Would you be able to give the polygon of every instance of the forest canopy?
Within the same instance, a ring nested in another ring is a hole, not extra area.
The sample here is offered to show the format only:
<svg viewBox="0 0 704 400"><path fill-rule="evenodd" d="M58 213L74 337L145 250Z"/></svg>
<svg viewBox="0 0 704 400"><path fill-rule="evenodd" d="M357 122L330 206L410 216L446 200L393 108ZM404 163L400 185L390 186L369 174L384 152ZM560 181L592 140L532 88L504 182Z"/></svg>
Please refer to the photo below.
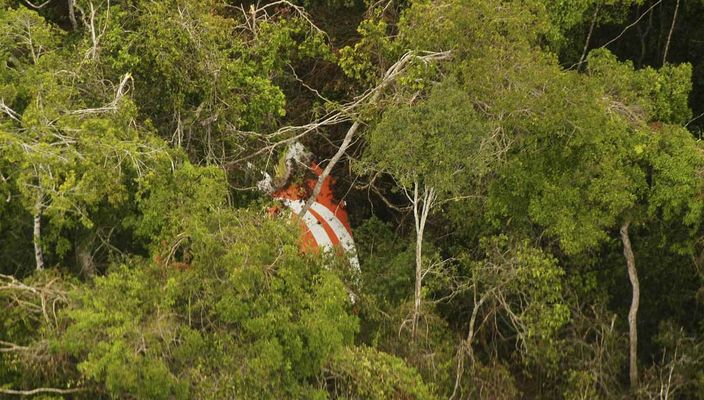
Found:
<svg viewBox="0 0 704 400"><path fill-rule="evenodd" d="M704 18L703 0L258 0L0 0L0 397L51 399L704 399ZM333 182L334 196L348 212L358 264L342 251L316 251L302 245L300 224L325 182ZM305 187L300 210L273 195L288 187Z"/></svg>

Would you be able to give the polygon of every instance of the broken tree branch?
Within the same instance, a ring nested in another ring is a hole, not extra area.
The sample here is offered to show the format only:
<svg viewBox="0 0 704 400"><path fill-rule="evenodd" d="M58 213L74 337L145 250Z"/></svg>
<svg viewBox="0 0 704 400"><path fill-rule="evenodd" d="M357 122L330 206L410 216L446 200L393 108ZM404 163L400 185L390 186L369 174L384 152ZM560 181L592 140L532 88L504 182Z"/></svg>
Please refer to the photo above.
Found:
<svg viewBox="0 0 704 400"><path fill-rule="evenodd" d="M100 113L111 112L116 111L118 103L125 94L126 92L127 83L133 80L132 76L129 72L124 74L118 86L114 99L109 103L105 106L96 108L83 109L68 111L69 114L74 115L84 115Z"/></svg>

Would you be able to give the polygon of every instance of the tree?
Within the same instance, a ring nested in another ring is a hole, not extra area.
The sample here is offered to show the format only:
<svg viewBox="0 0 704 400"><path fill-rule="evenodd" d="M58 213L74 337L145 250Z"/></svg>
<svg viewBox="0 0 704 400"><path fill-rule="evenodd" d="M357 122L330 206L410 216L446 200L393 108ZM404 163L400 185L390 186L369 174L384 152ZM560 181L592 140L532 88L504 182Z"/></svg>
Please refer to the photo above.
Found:
<svg viewBox="0 0 704 400"><path fill-rule="evenodd" d="M464 107L470 99L453 83L445 82L431 89L429 97L412 105L400 105L387 111L368 137L368 145L363 162L372 170L388 173L398 182L412 206L415 231L415 281L413 314L411 318L411 328L414 338L421 309L423 280L433 267L424 265L423 252L424 233L431 209L439 203L459 199L478 180L486 173L496 150L492 128L470 108Z"/></svg>

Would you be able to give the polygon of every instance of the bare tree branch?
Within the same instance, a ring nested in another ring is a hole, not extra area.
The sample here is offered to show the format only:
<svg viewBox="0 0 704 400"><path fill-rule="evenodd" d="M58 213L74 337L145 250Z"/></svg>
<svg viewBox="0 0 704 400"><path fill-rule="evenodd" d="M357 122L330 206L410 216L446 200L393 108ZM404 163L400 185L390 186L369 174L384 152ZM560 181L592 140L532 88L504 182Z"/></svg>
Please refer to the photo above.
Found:
<svg viewBox="0 0 704 400"><path fill-rule="evenodd" d="M44 202L43 204L44 197L43 193L40 192L37 196L34 208L33 221L33 241L35 257L36 270L44 270L44 259L42 250L41 245L41 219L44 207Z"/></svg>
<svg viewBox="0 0 704 400"><path fill-rule="evenodd" d="M118 86L114 99L110 103L105 106L96 108L83 109L75 110L68 111L68 114L75 115L84 115L100 113L111 112L116 111L118 103L123 96L125 95L128 82L133 80L132 76L129 72L124 74Z"/></svg>
<svg viewBox="0 0 704 400"><path fill-rule="evenodd" d="M232 7L240 10L245 20L244 26L256 37L257 33L257 26L260 21L267 21L273 18L278 14L277 12L269 13L269 9L274 8L280 8L287 7L297 13L299 17L306 21L313 30L329 39L327 33L315 25L303 7L294 4L286 0L279 0L260 6L251 5L249 11L246 11L242 5L238 7Z"/></svg>
<svg viewBox="0 0 704 400"><path fill-rule="evenodd" d="M71 25L73 30L75 31L78 27L75 14L75 0L68 0L68 14Z"/></svg>
<svg viewBox="0 0 704 400"><path fill-rule="evenodd" d="M679 9L680 5L680 0L677 0L670 29L668 35L666 43L663 54L662 65L665 65L673 33L675 27Z"/></svg>
<svg viewBox="0 0 704 400"><path fill-rule="evenodd" d="M625 27L621 33L614 38L609 41L605 44L601 46L602 48L606 47L622 37L628 29L632 28L634 26L646 15L653 9L663 1L659 0L655 3L644 12L632 23Z"/></svg>
<svg viewBox="0 0 704 400"><path fill-rule="evenodd" d="M593 31L597 20L598 12L600 7L600 3L597 3L594 12L592 19L583 50L582 54L578 63L576 64L579 66L583 64L585 60L587 52Z"/></svg>
<svg viewBox="0 0 704 400"><path fill-rule="evenodd" d="M69 394L82 392L88 390L85 388L73 388L69 389L49 388L37 388L29 390L20 390L6 389L0 388L0 393L5 394L23 396L31 396L39 394L47 393L62 394Z"/></svg>
<svg viewBox="0 0 704 400"><path fill-rule="evenodd" d="M25 4L32 8L37 9L41 9L48 5L52 0L48 0L43 3L37 5L33 3L28 0L23 0Z"/></svg>
<svg viewBox="0 0 704 400"><path fill-rule="evenodd" d="M1 112L9 116L9 117L17 122L21 122L19 118L20 116L13 110L10 107L5 104L3 99L0 99L0 112Z"/></svg>

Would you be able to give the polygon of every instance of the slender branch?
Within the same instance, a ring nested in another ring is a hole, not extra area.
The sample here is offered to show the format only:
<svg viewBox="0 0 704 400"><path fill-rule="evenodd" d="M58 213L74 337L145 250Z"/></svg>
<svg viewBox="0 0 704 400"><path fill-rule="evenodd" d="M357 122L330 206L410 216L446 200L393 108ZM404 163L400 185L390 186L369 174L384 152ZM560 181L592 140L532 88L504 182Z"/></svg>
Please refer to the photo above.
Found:
<svg viewBox="0 0 704 400"><path fill-rule="evenodd" d="M259 18L266 20L272 16L267 13L267 9L279 6L287 6L295 11L298 15L301 18L307 22L313 30L323 35L327 38L328 37L327 33L315 25L303 7L296 5L289 1L285 0L278 0L266 4L260 7L258 6L251 5L249 13L244 10L244 6L235 7L233 8L240 9L247 23L248 28L256 37L257 31L257 23ZM257 17L261 13L265 15L262 17Z"/></svg>
<svg viewBox="0 0 704 400"><path fill-rule="evenodd" d="M31 348L24 346L18 345L13 343L0 340L0 353L19 352L27 351Z"/></svg>
<svg viewBox="0 0 704 400"><path fill-rule="evenodd" d="M680 5L680 0L677 0L671 25L668 35L663 55L662 65L665 65L673 33L675 27L679 9Z"/></svg>
<svg viewBox="0 0 704 400"><path fill-rule="evenodd" d="M625 27L623 31L618 35L614 38L605 44L600 47L602 48L606 47L609 45L619 39L624 35L626 31L634 26L646 15L653 9L663 1L659 0L655 3L642 14L632 23Z"/></svg>
<svg viewBox="0 0 704 400"><path fill-rule="evenodd" d="M579 61L577 65L581 65L584 63L589 45L597 19L598 13L600 6L597 2L594 12L588 33L583 50L582 54Z"/></svg>
<svg viewBox="0 0 704 400"><path fill-rule="evenodd" d="M48 0L41 4L37 5L33 3L28 0L24 0L24 3L30 7L36 9L40 9L48 5L52 0Z"/></svg>
<svg viewBox="0 0 704 400"><path fill-rule="evenodd" d="M704 116L704 113L702 113L688 121L684 126L686 127L693 122L700 118Z"/></svg>
<svg viewBox="0 0 704 400"><path fill-rule="evenodd" d="M29 390L20 390L6 389L0 388L0 393L5 394L23 396L31 396L44 393L65 394L69 394L82 392L88 390L85 388L73 388L69 389L49 388L37 388Z"/></svg>
<svg viewBox="0 0 704 400"><path fill-rule="evenodd" d="M0 99L0 112L1 112L9 116L9 117L17 122L21 122L19 118L20 116L13 110L10 107L5 104L3 99Z"/></svg>
<svg viewBox="0 0 704 400"><path fill-rule="evenodd" d="M118 86L114 99L109 103L105 106L96 108L83 109L68 111L69 114L74 115L83 115L116 111L118 103L123 96L125 95L126 91L127 83L133 80L132 76L129 72L124 74Z"/></svg>
<svg viewBox="0 0 704 400"><path fill-rule="evenodd" d="M353 137L360 125L360 121L355 121L348 130L341 145L337 151L333 156L319 177L310 196L299 213L299 216L303 217L307 212L320 193L325 179L330 175L334 166L341 158L351 143Z"/></svg>

